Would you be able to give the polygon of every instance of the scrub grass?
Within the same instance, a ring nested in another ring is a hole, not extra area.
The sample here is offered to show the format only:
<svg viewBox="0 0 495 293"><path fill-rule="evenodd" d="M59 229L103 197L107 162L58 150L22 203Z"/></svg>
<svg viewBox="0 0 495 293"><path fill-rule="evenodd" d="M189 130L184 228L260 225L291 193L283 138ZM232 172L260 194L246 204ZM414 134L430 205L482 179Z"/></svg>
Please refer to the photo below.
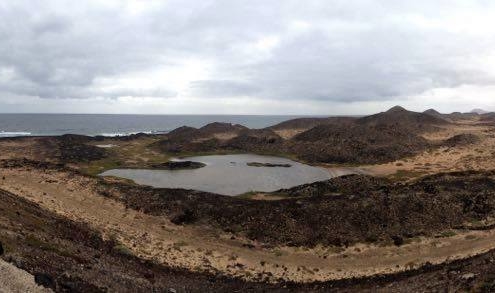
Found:
<svg viewBox="0 0 495 293"><path fill-rule="evenodd" d="M149 168L154 164L163 163L169 161L170 157L168 154L161 153L154 148L153 145L159 138L144 138L130 141L121 141L113 139L108 139L102 142L93 143L94 145L105 144L111 144L115 146L107 149L108 157L85 164L80 166L82 171L87 174L95 176L110 169L121 168Z"/></svg>

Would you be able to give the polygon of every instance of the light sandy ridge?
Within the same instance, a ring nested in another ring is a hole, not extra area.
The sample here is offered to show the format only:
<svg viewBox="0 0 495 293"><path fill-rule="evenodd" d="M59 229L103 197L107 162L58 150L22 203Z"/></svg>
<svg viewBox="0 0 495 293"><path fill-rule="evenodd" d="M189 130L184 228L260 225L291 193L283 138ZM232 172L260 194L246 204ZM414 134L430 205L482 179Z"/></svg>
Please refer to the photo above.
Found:
<svg viewBox="0 0 495 293"><path fill-rule="evenodd" d="M96 183L95 179L53 170L40 170L25 168L18 169L0 169L0 176L5 176L5 180L0 180L0 188L39 204L41 207L76 221L86 222L109 237L115 237L138 256L174 267L186 268L192 271L213 271L249 279L258 274L269 274L272 281L278 278L301 282L332 280L353 277L361 277L407 270L428 262L436 264L449 260L465 258L495 249L495 231L483 231L459 232L454 237L423 239L398 247L394 246L383 247L365 244L359 244L340 251L333 251L331 247L319 247L311 249L286 247L271 249L261 248L257 243L238 238L232 240L229 234L199 226L177 226L171 223L164 217L151 216L135 210L127 209L121 202L99 195L94 188ZM254 244L255 248L243 247L244 243Z"/></svg>
<svg viewBox="0 0 495 293"><path fill-rule="evenodd" d="M51 290L37 285L34 280L34 277L28 273L0 259L0 293L43 293L52 292Z"/></svg>
<svg viewBox="0 0 495 293"><path fill-rule="evenodd" d="M405 158L389 163L366 166L360 166L359 168L369 175L378 176L388 176L401 173L411 178L415 178L429 174L433 174L441 172L446 172L472 170L495 170L495 128L491 126L477 125L454 125L456 126L444 127L441 131L424 134L423 137L433 143L439 143L456 135L465 134L473 134L479 137L479 141L469 145L450 147L446 145L432 151L426 151L410 158Z"/></svg>

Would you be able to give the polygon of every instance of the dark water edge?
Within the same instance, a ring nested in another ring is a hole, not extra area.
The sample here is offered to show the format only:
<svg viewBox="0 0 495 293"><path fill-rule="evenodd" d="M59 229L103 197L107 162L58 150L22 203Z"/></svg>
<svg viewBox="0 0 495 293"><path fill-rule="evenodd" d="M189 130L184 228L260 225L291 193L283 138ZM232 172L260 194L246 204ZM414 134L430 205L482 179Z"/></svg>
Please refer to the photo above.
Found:
<svg viewBox="0 0 495 293"><path fill-rule="evenodd" d="M225 122L243 125L250 128L264 128L290 119L308 116L264 115L127 115L105 114L0 114L0 137L27 136L54 136L66 134L77 134L93 136L98 135L108 136L127 135L141 132L146 133L166 133L178 127L186 125L193 127L200 127L213 122Z"/></svg>

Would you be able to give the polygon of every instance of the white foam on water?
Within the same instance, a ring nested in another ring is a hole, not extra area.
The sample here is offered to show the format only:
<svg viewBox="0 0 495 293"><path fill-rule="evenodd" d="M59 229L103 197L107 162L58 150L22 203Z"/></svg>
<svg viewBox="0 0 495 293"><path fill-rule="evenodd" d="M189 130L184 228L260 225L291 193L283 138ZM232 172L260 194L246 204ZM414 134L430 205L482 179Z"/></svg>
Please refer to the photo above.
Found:
<svg viewBox="0 0 495 293"><path fill-rule="evenodd" d="M96 147L105 148L112 148L117 146L113 144L102 144L100 145L96 145Z"/></svg>
<svg viewBox="0 0 495 293"><path fill-rule="evenodd" d="M10 137L27 136L31 136L31 133L29 132L14 132L0 131L0 137Z"/></svg>
<svg viewBox="0 0 495 293"><path fill-rule="evenodd" d="M109 137L113 137L126 136L133 135L141 133L148 134L153 134L156 132L150 131L137 131L137 132L119 133L103 133L99 134L100 136Z"/></svg>

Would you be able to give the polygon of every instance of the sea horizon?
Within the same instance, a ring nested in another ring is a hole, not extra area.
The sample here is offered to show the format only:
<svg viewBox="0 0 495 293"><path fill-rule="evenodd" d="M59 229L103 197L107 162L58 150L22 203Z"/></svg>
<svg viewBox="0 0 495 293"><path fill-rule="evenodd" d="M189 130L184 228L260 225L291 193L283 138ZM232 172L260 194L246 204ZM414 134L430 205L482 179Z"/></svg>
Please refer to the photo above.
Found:
<svg viewBox="0 0 495 293"><path fill-rule="evenodd" d="M157 134L165 133L182 126L188 126L198 128L210 123L219 122L237 124L256 129L268 127L287 120L306 117L331 117L326 115L242 115L214 114L108 114L80 113L76 114L54 113L0 113L0 137L35 136L55 136L67 134L73 134L93 136L124 136L138 133Z"/></svg>

